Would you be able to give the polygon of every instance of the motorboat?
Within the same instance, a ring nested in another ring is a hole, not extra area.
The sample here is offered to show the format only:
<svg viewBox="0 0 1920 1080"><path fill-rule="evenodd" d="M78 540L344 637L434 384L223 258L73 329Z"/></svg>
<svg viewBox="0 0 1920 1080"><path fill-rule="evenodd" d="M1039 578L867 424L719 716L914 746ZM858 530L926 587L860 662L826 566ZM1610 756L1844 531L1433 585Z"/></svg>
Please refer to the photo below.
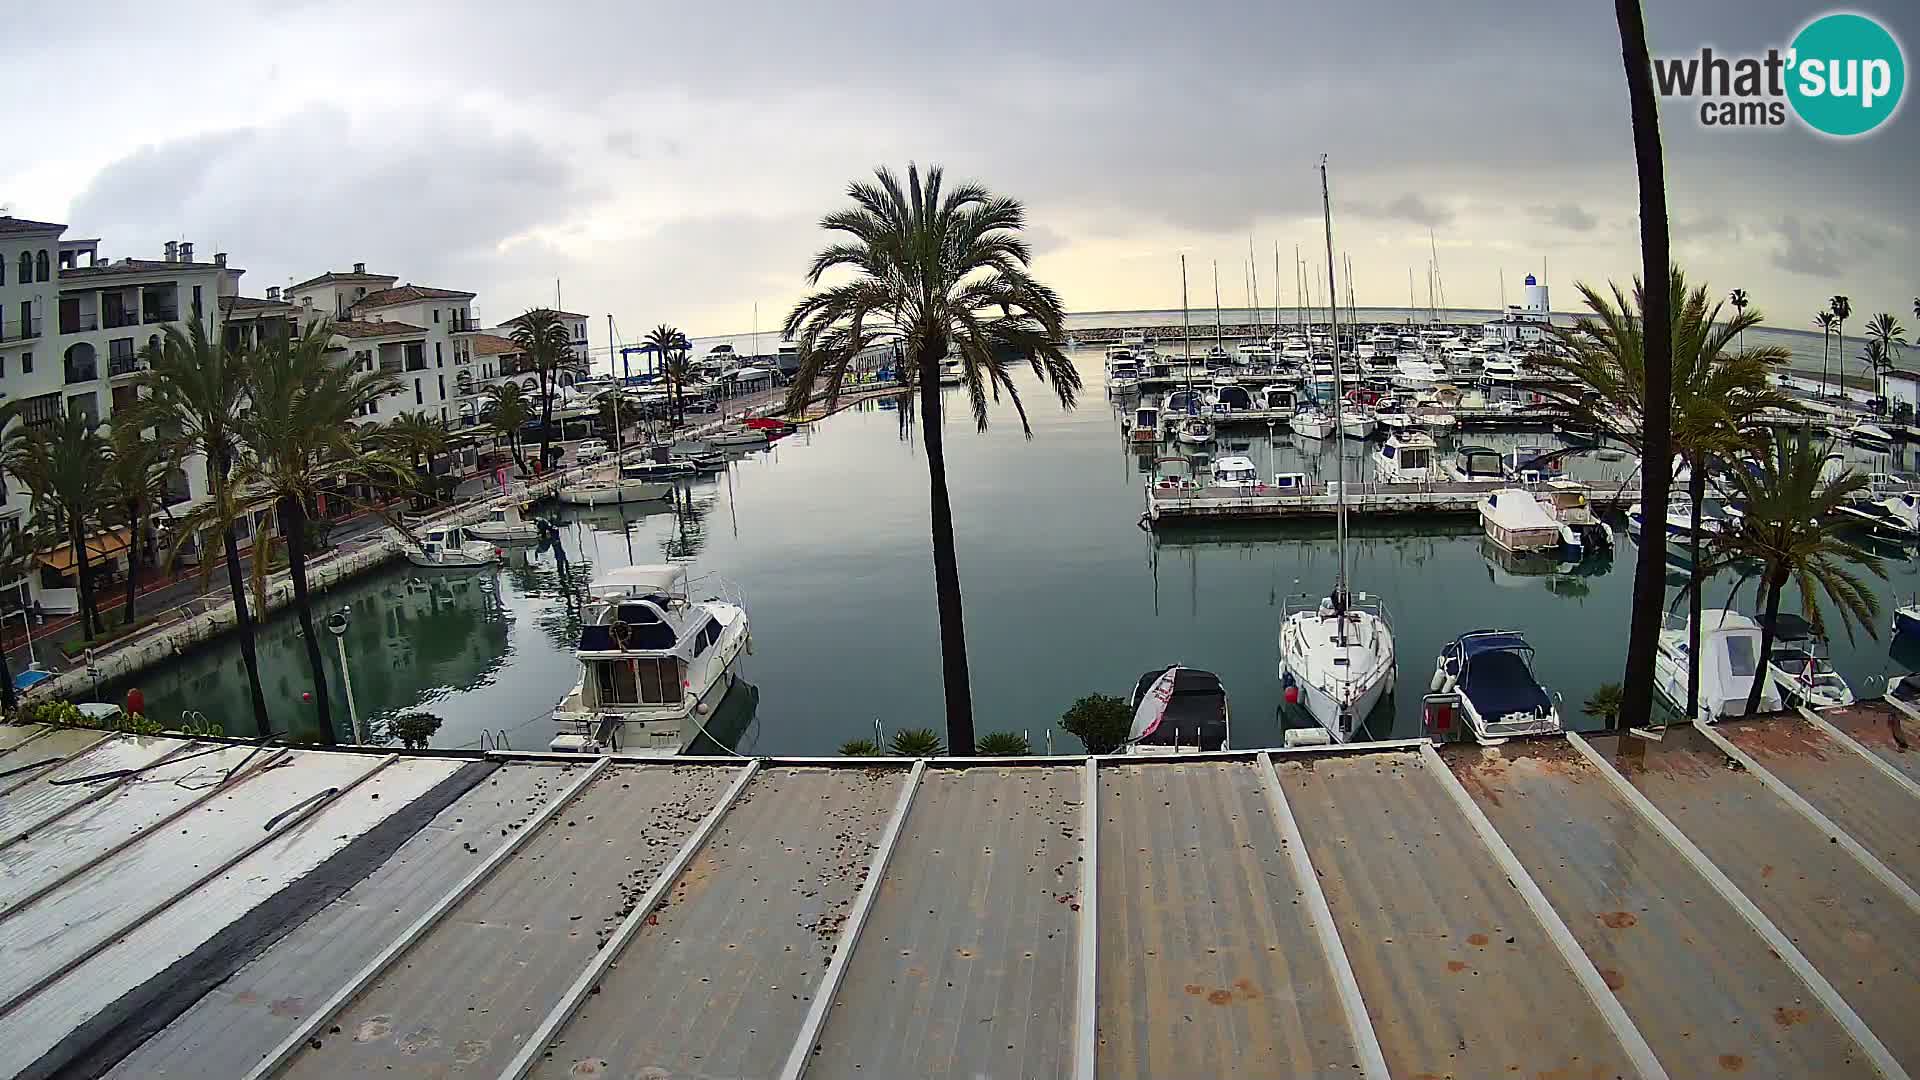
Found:
<svg viewBox="0 0 1920 1080"><path fill-rule="evenodd" d="M752 447L764 446L770 442L771 434L767 429L742 426L724 427L701 437L708 443L717 448Z"/></svg>
<svg viewBox="0 0 1920 1080"><path fill-rule="evenodd" d="M407 559L412 565L425 569L468 569L492 565L499 561L503 553L492 543L475 539L460 525L425 530L414 539L401 532L401 545Z"/></svg>
<svg viewBox="0 0 1920 1080"><path fill-rule="evenodd" d="M1199 459L1204 460L1204 454L1193 457L1177 454L1164 454L1153 459L1153 475L1148 484L1148 488L1171 492L1196 492L1202 486L1199 474Z"/></svg>
<svg viewBox="0 0 1920 1080"><path fill-rule="evenodd" d="M1910 640L1920 640L1920 599L1908 604L1897 606L1894 611L1892 629L1895 637Z"/></svg>
<svg viewBox="0 0 1920 1080"><path fill-rule="evenodd" d="M1110 354L1106 362L1107 386L1110 393L1123 394L1136 390L1139 384L1140 372L1138 363L1130 351L1123 351L1117 355Z"/></svg>
<svg viewBox="0 0 1920 1080"><path fill-rule="evenodd" d="M621 475L623 479L659 480L693 475L699 471L699 467L691 460L670 458L662 461L646 460L629 463L621 467Z"/></svg>
<svg viewBox="0 0 1920 1080"><path fill-rule="evenodd" d="M1684 492L1671 494L1664 518L1665 531L1670 540L1689 541L1692 536L1692 500ZM1646 515L1641 502L1635 502L1627 510L1629 534L1637 540L1642 536L1646 525ZM1718 516L1703 514L1701 520L1702 537L1710 537L1725 531L1726 521Z"/></svg>
<svg viewBox="0 0 1920 1080"><path fill-rule="evenodd" d="M1486 538L1501 549L1517 554L1545 554L1572 561L1613 548L1612 529L1592 514L1584 485L1563 481L1532 489L1515 487L1493 490L1480 500L1478 508Z"/></svg>
<svg viewBox="0 0 1920 1080"><path fill-rule="evenodd" d="M1778 688L1786 705L1790 707L1828 708L1855 704L1856 698L1850 687L1834 668L1824 641L1804 617L1789 613L1779 613L1774 620L1774 638L1768 660L1773 685Z"/></svg>
<svg viewBox="0 0 1920 1080"><path fill-rule="evenodd" d="M1503 454L1502 461L1507 479L1526 484L1543 483L1562 474L1563 468L1552 447L1521 446Z"/></svg>
<svg viewBox="0 0 1920 1080"><path fill-rule="evenodd" d="M1241 344L1238 349L1240 357L1242 363L1251 366L1265 366L1271 364L1276 356L1272 344L1256 341Z"/></svg>
<svg viewBox="0 0 1920 1080"><path fill-rule="evenodd" d="M1399 400L1392 398L1382 398L1374 405L1374 415L1379 428L1391 432L1410 431L1416 427L1413 417Z"/></svg>
<svg viewBox="0 0 1920 1080"><path fill-rule="evenodd" d="M1155 445L1160 441L1161 412L1158 403L1142 401L1135 409L1133 423L1130 433L1130 439L1134 444Z"/></svg>
<svg viewBox="0 0 1920 1080"><path fill-rule="evenodd" d="M1744 715L1755 678L1764 681L1759 706L1762 712L1778 711L1782 706L1780 691L1761 664L1760 650L1761 628L1752 618L1730 609L1707 609L1702 612L1701 662L1699 700L1701 720ZM1684 625L1661 629L1655 659L1655 688L1677 709L1684 713L1687 694L1688 628Z"/></svg>
<svg viewBox="0 0 1920 1080"><path fill-rule="evenodd" d="M1425 390L1446 381L1449 375L1443 363L1435 359L1417 355L1402 355L1397 358L1392 378L1395 385L1407 389Z"/></svg>
<svg viewBox="0 0 1920 1080"><path fill-rule="evenodd" d="M1186 417L1178 422L1175 432L1175 437L1179 442L1189 445L1202 445L1212 442L1216 435L1216 429L1212 423L1202 417Z"/></svg>
<svg viewBox="0 0 1920 1080"><path fill-rule="evenodd" d="M1304 339L1297 337L1287 337L1281 342L1279 356L1283 361L1296 365L1309 360L1311 355L1311 351L1308 342Z"/></svg>
<svg viewBox="0 0 1920 1080"><path fill-rule="evenodd" d="M1522 378L1522 367L1519 360L1506 353L1488 353L1482 363L1482 373L1485 378L1498 382L1516 382Z"/></svg>
<svg viewBox="0 0 1920 1080"><path fill-rule="evenodd" d="M963 362L958 359L950 358L939 362L937 379L940 386L958 386L965 382L965 371Z"/></svg>
<svg viewBox="0 0 1920 1080"><path fill-rule="evenodd" d="M1384 603L1361 592L1343 597L1339 592L1297 607L1291 598L1285 603L1279 637L1280 655L1279 674L1287 701L1301 705L1337 744L1353 740L1375 708L1393 688L1397 671L1391 624Z"/></svg>
<svg viewBox="0 0 1920 1080"><path fill-rule="evenodd" d="M1481 630L1461 635L1443 648L1437 660L1429 691L1435 694L1454 695L1461 716L1474 740L1481 745L1498 745L1513 737L1552 734L1562 731L1562 721L1554 698L1538 679L1534 669L1535 650L1517 630Z"/></svg>
<svg viewBox="0 0 1920 1080"><path fill-rule="evenodd" d="M1417 405L1408 412L1413 422L1424 431L1437 436L1449 434L1458 427L1458 416L1452 410L1438 406Z"/></svg>
<svg viewBox="0 0 1920 1080"><path fill-rule="evenodd" d="M1423 432L1396 430L1389 435L1385 441L1372 455L1377 480L1388 483L1424 483L1440 477L1436 459L1437 449L1434 439Z"/></svg>
<svg viewBox="0 0 1920 1080"><path fill-rule="evenodd" d="M1217 344L1209 348L1205 356L1205 362L1209 368L1224 366L1232 363L1232 355L1221 345Z"/></svg>
<svg viewBox="0 0 1920 1080"><path fill-rule="evenodd" d="M1485 446L1459 446L1455 451L1453 459L1444 465L1447 476L1454 481L1469 482L1503 481L1507 478L1500 451Z"/></svg>
<svg viewBox="0 0 1920 1080"><path fill-rule="evenodd" d="M1534 498L1542 502L1548 512L1579 540L1577 546L1582 557L1614 549L1615 537L1612 527L1595 513L1591 505L1589 488L1579 481L1563 478L1555 478L1532 490ZM1563 545L1567 542L1568 532L1563 530Z"/></svg>
<svg viewBox="0 0 1920 1080"><path fill-rule="evenodd" d="M1238 455L1226 455L1213 460L1210 466L1210 485L1216 487L1249 489L1261 486L1256 465L1249 457Z"/></svg>
<svg viewBox="0 0 1920 1080"><path fill-rule="evenodd" d="M1342 434L1348 438L1367 439L1377 430L1377 422L1371 410L1361 406L1349 406L1341 411L1338 422Z"/></svg>
<svg viewBox="0 0 1920 1080"><path fill-rule="evenodd" d="M577 686L557 705L552 718L566 730L553 738L549 749L559 752L671 755L685 752L704 731L704 718L710 716L734 683L740 659L750 650L749 625L744 602L729 584L709 582L709 599L694 599L684 565L638 565L616 570L588 587L587 612L575 652L583 672Z"/></svg>
<svg viewBox="0 0 1920 1080"><path fill-rule="evenodd" d="M1285 383L1270 383L1260 389L1257 404L1260 409L1273 413L1289 413L1295 409L1298 399L1295 385Z"/></svg>
<svg viewBox="0 0 1920 1080"><path fill-rule="evenodd" d="M1893 437L1885 428L1861 419L1846 430L1845 437L1849 442L1866 449L1883 452L1890 451Z"/></svg>
<svg viewBox="0 0 1920 1080"><path fill-rule="evenodd" d="M1208 412L1213 415L1222 417L1229 416L1234 413L1251 411L1254 406L1253 399L1247 390L1234 381L1215 382L1205 393L1204 398Z"/></svg>
<svg viewBox="0 0 1920 1080"><path fill-rule="evenodd" d="M1128 702L1135 718L1120 752L1131 755L1154 755L1227 749L1230 736L1230 703L1223 685L1214 673L1177 665L1144 673L1137 682Z"/></svg>
<svg viewBox="0 0 1920 1080"><path fill-rule="evenodd" d="M645 502L667 499L674 489L671 482L655 480L618 478L604 474L561 486L556 496L560 504L574 506L597 506L636 502Z"/></svg>
<svg viewBox="0 0 1920 1080"><path fill-rule="evenodd" d="M1334 430L1334 421L1332 415L1316 404L1295 413L1289 420L1290 430L1295 434L1306 438L1323 439L1331 436Z"/></svg>
<svg viewBox="0 0 1920 1080"><path fill-rule="evenodd" d="M487 507L481 520L464 527L467 534L476 540L492 543L529 543L538 541L541 533L540 523L525 516L519 500L508 498L499 500Z"/></svg>

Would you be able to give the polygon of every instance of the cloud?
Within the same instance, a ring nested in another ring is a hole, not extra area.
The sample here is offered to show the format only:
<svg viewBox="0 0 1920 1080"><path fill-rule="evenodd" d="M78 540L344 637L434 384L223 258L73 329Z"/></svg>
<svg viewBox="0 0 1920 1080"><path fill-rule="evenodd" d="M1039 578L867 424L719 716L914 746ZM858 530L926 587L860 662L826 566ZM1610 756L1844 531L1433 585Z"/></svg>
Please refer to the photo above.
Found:
<svg viewBox="0 0 1920 1080"><path fill-rule="evenodd" d="M1830 222L1804 225L1798 217L1788 216L1781 219L1778 229L1781 245L1773 254L1773 265L1793 273L1826 278L1835 277L1840 273L1846 258L1846 251L1835 226Z"/></svg>
<svg viewBox="0 0 1920 1080"><path fill-rule="evenodd" d="M1372 216L1409 222L1428 227L1437 227L1451 223L1455 216L1451 209L1423 199L1415 193L1406 193L1380 207L1360 206L1356 207L1360 212Z"/></svg>
<svg viewBox="0 0 1920 1080"><path fill-rule="evenodd" d="M203 253L229 251L235 264L250 270L244 289L255 295L268 286L362 260L413 281L472 288L442 275L538 227L550 225L589 210L599 195L571 163L531 136L491 132L484 117L459 114L388 114L377 128L357 125L339 109L312 108L287 116L280 123L203 134L139 148L102 169L73 201L69 214L77 235L103 236L106 255L157 257L165 239L191 238Z"/></svg>
<svg viewBox="0 0 1920 1080"><path fill-rule="evenodd" d="M1598 220L1594 215L1575 204L1564 202L1553 205L1537 205L1530 208L1529 213L1537 220L1546 224L1575 231L1585 232L1590 231L1598 224Z"/></svg>

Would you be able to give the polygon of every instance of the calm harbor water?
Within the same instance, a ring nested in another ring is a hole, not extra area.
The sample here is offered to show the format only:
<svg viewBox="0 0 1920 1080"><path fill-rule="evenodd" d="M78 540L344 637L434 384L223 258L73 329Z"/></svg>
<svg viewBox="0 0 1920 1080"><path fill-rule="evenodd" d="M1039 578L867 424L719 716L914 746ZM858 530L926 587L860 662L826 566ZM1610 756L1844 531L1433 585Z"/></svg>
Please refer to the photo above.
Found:
<svg viewBox="0 0 1920 1080"><path fill-rule="evenodd" d="M1286 596L1327 590L1336 562L1331 523L1141 530L1142 489L1153 463L1128 447L1119 424L1131 409L1104 398L1097 350L1079 356L1089 388L1079 409L1063 412L1036 386L1026 394L1035 436L1024 440L1010 407L996 407L991 431L975 436L956 391L949 391L948 452L978 729L1024 731L1041 751L1059 714L1081 694L1126 695L1140 672L1175 661L1216 671L1230 691L1235 745L1277 745L1283 722L1274 636ZM744 690L713 723L716 735L755 753L831 753L843 740L914 726L943 724L928 534L925 466L914 429L891 402L867 402L683 487L674 503L562 514L575 583L596 569L676 558L742 586L754 627ZM500 572L455 576L396 566L331 592L322 605L352 610L347 649L355 702L376 727L400 711L423 708L444 720L436 746L544 748L554 729L546 715L579 677L571 652L580 616L551 556L520 549ZM1568 573L1510 564L1483 544L1477 522L1462 518L1359 523L1350 544L1353 588L1384 597L1394 615L1401 692L1369 725L1378 738L1417 734L1419 705L1438 649L1461 631L1487 627L1521 628L1539 651L1538 668L1572 722L1596 685L1618 679L1635 552L1623 529L1618 554ZM152 713L170 719L187 709L246 727L247 697L237 645L222 640L138 677ZM295 620L281 615L262 628L261 658L274 725L311 724L304 649ZM1246 452L1261 469L1333 473L1333 450L1249 427L1215 452ZM1887 672L1914 669L1889 653L1886 614L1876 639L1834 630L1835 663L1860 694L1876 692ZM1879 594L1888 608L1920 590L1915 564L1893 549ZM1551 434L1472 435L1472 443L1504 447L1552 443ZM1579 461L1571 471L1596 479L1628 467L1621 462ZM327 638L338 729L346 729L333 639ZM1875 467L1915 468L1905 451ZM1709 604L1723 603L1729 581L1709 590ZM1357 463L1371 450L1350 443L1342 450ZM1053 730L1057 750L1078 749L1073 739ZM103 700L119 700L125 685L101 688ZM1756 608L1749 586L1737 606Z"/></svg>

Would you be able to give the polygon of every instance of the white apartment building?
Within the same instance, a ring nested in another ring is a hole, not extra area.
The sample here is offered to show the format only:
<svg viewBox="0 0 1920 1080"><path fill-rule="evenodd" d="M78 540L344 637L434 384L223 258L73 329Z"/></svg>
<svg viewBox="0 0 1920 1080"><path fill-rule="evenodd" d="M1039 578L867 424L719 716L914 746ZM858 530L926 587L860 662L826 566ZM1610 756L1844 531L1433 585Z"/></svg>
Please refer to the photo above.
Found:
<svg viewBox="0 0 1920 1080"><path fill-rule="evenodd" d="M481 332L471 308L475 293L410 284L399 285L397 276L368 273L365 263L354 263L351 272L329 272L291 286L285 295L302 327L323 317L330 320L336 346L358 370L386 372L400 381L403 389L372 405L364 416L375 423L406 411L418 411L452 426L459 424L458 370L471 360L470 338ZM281 299L277 290L269 290L269 299Z"/></svg>

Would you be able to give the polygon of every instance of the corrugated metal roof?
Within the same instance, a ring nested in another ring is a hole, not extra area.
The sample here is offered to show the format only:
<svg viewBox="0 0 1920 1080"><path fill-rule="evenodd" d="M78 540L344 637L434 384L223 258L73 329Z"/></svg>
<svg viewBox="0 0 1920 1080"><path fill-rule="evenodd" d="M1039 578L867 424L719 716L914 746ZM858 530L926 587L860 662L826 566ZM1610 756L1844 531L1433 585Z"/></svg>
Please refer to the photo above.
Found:
<svg viewBox="0 0 1920 1080"><path fill-rule="evenodd" d="M0 812L0 1075L47 1076L1045 1076L1905 1076L1920 1070L1920 919L1911 763L1912 721L1866 705L1816 718L1782 716L1643 737L1565 737L1486 748L1411 744L1148 759L1036 759L1020 762L593 760L296 751L0 728L0 771L24 765Z"/></svg>

